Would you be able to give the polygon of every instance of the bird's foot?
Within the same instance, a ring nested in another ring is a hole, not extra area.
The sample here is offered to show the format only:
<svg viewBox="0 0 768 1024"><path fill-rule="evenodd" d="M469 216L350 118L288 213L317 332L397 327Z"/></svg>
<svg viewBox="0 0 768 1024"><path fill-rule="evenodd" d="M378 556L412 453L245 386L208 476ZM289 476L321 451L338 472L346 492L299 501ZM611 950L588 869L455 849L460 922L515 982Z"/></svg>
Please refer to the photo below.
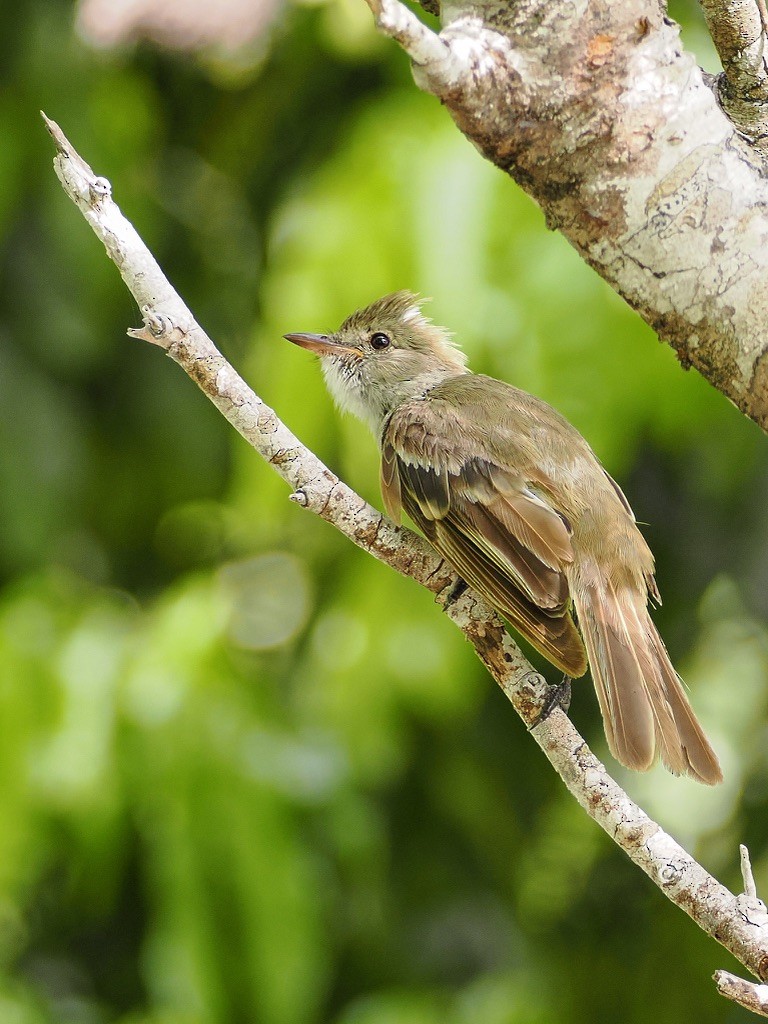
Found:
<svg viewBox="0 0 768 1024"><path fill-rule="evenodd" d="M571 688L572 679L568 676L564 675L560 683L556 686L552 686L549 691L546 701L542 707L535 721L529 728L533 729L547 719L555 708L560 708L566 716L570 707L572 693Z"/></svg>
<svg viewBox="0 0 768 1024"><path fill-rule="evenodd" d="M468 585L462 578L458 578L456 582L448 594L445 600L444 605L446 608L458 601L463 594L468 589Z"/></svg>

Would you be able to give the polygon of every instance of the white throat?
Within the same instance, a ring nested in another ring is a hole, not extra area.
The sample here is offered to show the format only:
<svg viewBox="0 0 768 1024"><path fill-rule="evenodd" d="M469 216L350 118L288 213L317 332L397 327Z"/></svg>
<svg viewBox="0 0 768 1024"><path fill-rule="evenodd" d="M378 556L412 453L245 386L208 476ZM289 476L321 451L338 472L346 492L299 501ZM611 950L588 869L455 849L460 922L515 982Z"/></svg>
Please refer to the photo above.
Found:
<svg viewBox="0 0 768 1024"><path fill-rule="evenodd" d="M327 356L321 360L325 381L332 398L342 411L350 412L369 426L376 438L380 439L384 423L391 412L405 402L423 396L428 390L446 379L457 375L457 369L440 366L432 367L413 377L405 379L396 386L384 388L378 382L367 379L359 362Z"/></svg>

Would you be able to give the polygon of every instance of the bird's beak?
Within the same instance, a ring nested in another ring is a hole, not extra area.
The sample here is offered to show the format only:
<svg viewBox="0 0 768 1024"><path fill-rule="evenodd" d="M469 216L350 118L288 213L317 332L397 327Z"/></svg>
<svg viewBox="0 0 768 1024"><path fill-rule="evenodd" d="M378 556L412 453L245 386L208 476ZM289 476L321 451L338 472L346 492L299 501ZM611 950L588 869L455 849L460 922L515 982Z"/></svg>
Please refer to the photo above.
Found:
<svg viewBox="0 0 768 1024"><path fill-rule="evenodd" d="M307 333L293 333L284 335L285 339L320 356L327 355L353 355L357 357L362 357L362 353L359 349L338 343L326 335Z"/></svg>

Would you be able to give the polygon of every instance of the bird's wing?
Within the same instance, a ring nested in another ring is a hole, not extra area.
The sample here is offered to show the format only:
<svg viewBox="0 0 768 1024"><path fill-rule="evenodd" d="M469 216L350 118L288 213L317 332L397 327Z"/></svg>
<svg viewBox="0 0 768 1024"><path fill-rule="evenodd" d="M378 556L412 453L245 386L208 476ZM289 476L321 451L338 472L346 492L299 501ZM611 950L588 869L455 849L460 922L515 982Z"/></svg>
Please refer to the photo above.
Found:
<svg viewBox="0 0 768 1024"><path fill-rule="evenodd" d="M579 676L586 670L586 653L570 614L570 597L565 568L573 560L569 521L548 503L545 495L511 466L502 466L486 452L471 457L462 454L477 448L469 437L461 437L461 424L445 410L421 401L410 406L405 414L392 416L382 439L382 489L386 510L396 518L402 507L464 580L485 596L537 649L571 676Z"/></svg>

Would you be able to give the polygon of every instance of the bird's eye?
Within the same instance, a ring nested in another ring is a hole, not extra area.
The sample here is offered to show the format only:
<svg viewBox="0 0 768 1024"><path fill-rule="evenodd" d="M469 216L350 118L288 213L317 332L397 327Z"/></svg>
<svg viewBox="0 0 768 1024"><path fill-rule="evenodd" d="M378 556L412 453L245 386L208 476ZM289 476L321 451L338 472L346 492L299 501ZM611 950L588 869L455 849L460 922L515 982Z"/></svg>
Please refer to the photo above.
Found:
<svg viewBox="0 0 768 1024"><path fill-rule="evenodd" d="M380 351L388 347L391 343L388 335L379 332L373 334L370 340L370 343L373 349Z"/></svg>

